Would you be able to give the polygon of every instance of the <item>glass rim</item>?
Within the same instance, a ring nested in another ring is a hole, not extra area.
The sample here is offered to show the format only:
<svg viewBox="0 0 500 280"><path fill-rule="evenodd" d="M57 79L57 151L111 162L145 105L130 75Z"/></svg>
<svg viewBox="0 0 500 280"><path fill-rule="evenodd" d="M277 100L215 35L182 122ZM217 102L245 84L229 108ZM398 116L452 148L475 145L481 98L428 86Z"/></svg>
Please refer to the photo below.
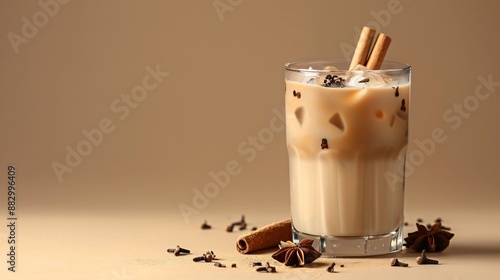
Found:
<svg viewBox="0 0 500 280"><path fill-rule="evenodd" d="M294 72L313 73L329 73L364 72L398 72L411 71L411 65L404 63L389 60L385 60L382 65L383 67L386 63L394 67L388 67L383 69L371 70L353 70L349 71L348 69L310 69L302 67L295 67L298 65L304 65L308 64L313 65L332 65L332 66L340 64L350 64L350 62L346 60L340 59L334 60L313 60L309 61L307 60L291 62L285 63L285 70Z"/></svg>

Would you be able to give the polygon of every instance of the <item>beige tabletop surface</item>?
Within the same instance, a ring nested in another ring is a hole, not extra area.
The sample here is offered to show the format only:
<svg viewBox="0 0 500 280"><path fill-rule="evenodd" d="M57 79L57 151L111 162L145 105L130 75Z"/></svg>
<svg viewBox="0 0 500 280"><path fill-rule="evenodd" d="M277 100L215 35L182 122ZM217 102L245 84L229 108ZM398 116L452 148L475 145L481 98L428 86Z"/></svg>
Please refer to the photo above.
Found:
<svg viewBox="0 0 500 280"><path fill-rule="evenodd" d="M273 259L271 255L277 248L246 255L239 254L235 248L236 239L252 227L264 225L286 217L286 210L250 211L245 213L249 229L230 233L225 230L227 225L241 218L236 208L230 208L225 211L210 211L187 225L179 215L143 214L112 215L104 213L97 215L20 215L18 222L17 270L15 274L4 269L0 270L1 279L178 279L333 279L422 279L494 279L500 271L500 245L498 238L500 228L492 222L500 219L499 213L439 211L444 224L451 227L455 235L445 252L429 254L429 257L439 260L439 265L418 265L415 260L419 254L407 249L395 254L374 257L352 258L321 258L302 268L287 267ZM436 211L407 211L406 221L413 222L420 218L431 223L436 217ZM207 251L213 251L225 268L215 267L213 263L196 263L191 260ZM253 262L270 263L278 272L272 275L256 272L256 267L252 267ZM175 256L166 250L177 245L192 251L187 255ZM389 266L393 257L410 264L408 268ZM336 272L334 276L325 270L332 262L336 263ZM200 226L206 220L213 227L209 230L202 230ZM414 226L407 226L404 234L414 230ZM230 267L234 263L236 268Z"/></svg>

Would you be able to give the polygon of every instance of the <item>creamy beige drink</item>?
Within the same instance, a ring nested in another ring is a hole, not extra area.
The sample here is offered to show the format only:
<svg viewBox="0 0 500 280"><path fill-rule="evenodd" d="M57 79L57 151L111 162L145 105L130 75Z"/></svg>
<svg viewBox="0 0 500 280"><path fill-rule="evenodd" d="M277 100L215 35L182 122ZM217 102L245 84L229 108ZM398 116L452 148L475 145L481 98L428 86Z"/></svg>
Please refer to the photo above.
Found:
<svg viewBox="0 0 500 280"><path fill-rule="evenodd" d="M403 220L404 180L390 180L390 176L400 175L404 167L404 158L408 141L408 120L410 91L409 68L401 74L396 71L379 75L373 71L334 71L330 73L323 71L314 72L315 67L325 69L313 64L313 68L300 72L294 72L286 76L286 116L287 146L289 155L292 221L295 232L308 236L329 237L371 237L399 232Z"/></svg>

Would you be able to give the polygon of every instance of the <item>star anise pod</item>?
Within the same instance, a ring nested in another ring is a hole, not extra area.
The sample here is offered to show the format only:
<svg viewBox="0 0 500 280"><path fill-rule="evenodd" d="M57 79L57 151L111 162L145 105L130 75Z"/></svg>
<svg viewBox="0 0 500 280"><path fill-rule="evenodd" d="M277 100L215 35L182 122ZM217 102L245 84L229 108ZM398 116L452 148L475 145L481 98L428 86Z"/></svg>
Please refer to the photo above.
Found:
<svg viewBox="0 0 500 280"><path fill-rule="evenodd" d="M408 233L408 237L404 239L406 243L406 247L411 248L419 252L425 250L428 252L439 252L445 250L449 246L450 240L453 238L454 234L441 228L441 223L436 223L428 230L423 224L416 223L417 228L418 230L414 232Z"/></svg>
<svg viewBox="0 0 500 280"><path fill-rule="evenodd" d="M305 238L298 245L291 242L283 242L281 248L271 256L278 261L285 264L287 266L303 266L308 263L312 262L321 256L321 253L316 250L312 245L314 240Z"/></svg>

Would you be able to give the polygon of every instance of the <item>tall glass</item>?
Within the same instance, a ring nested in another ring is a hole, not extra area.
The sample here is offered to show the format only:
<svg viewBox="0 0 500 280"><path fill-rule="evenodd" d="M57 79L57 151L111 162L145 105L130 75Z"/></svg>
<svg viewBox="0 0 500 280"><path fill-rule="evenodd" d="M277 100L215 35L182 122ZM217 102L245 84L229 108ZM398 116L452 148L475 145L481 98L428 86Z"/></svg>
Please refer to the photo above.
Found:
<svg viewBox="0 0 500 280"><path fill-rule="evenodd" d="M324 256L361 256L385 254L399 251L402 247L404 212L404 168L408 139L410 99L411 69L409 65L385 61L380 70L365 70L361 67L353 71L341 70L349 67L348 61L329 61L287 63L285 72L286 134L289 162L291 209L294 243L306 237L315 240L314 244Z"/></svg>

